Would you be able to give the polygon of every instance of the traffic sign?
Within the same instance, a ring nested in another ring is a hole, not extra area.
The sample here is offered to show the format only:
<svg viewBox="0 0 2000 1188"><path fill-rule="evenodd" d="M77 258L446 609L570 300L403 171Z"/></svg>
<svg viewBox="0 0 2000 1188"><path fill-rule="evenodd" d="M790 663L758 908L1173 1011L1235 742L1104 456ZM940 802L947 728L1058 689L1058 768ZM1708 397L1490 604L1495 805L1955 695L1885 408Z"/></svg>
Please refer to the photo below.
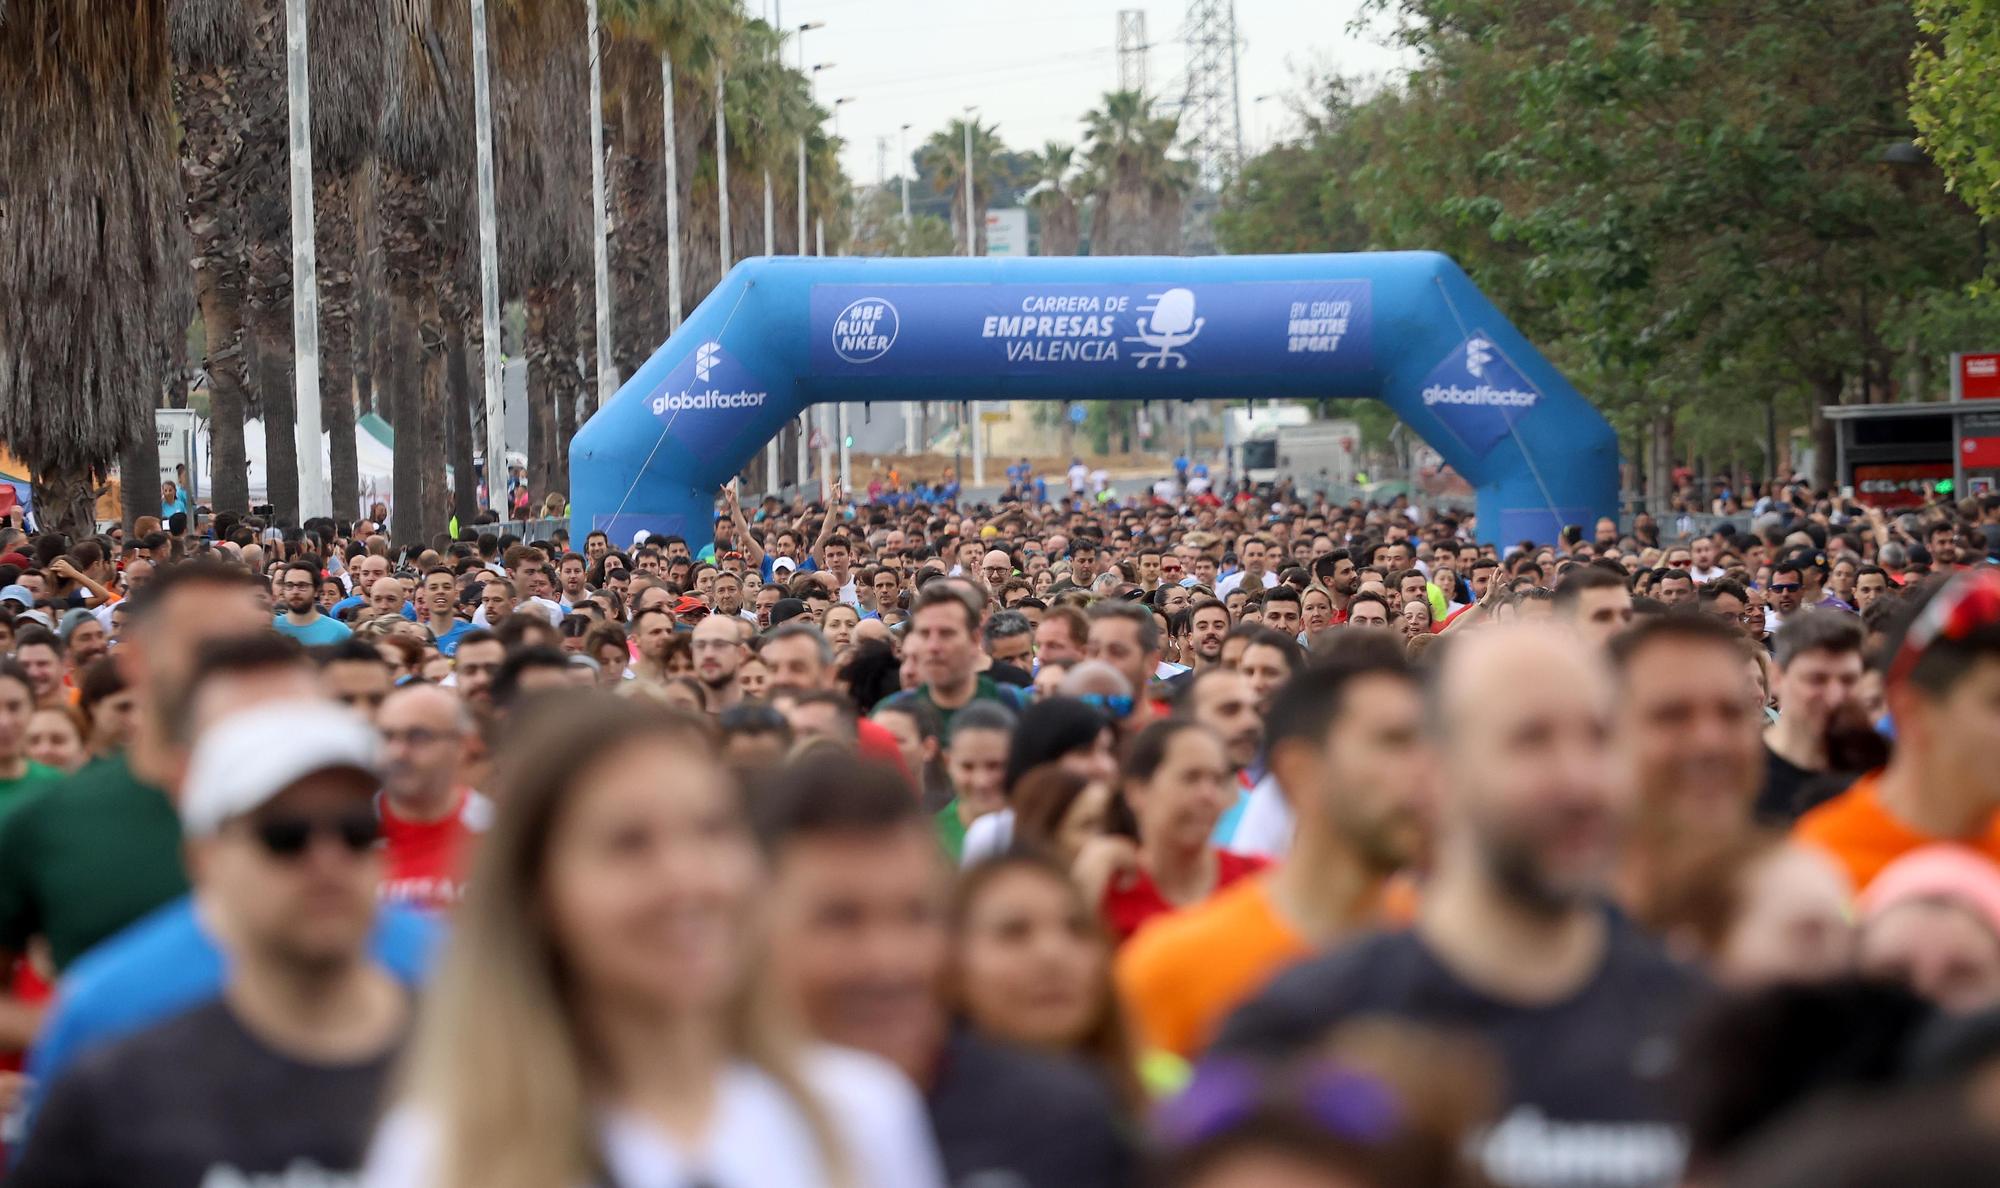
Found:
<svg viewBox="0 0 2000 1188"><path fill-rule="evenodd" d="M1087 420L1088 413L1086 408L1081 404L1074 403L1069 406L1068 413L1068 419L1072 424L1081 425Z"/></svg>

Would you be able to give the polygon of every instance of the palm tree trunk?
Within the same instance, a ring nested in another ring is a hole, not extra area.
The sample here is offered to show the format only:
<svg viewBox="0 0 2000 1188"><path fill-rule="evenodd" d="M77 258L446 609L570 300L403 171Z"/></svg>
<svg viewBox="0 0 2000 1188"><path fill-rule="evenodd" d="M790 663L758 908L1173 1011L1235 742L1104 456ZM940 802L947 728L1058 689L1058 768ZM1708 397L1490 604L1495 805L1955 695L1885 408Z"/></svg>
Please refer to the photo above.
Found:
<svg viewBox="0 0 2000 1188"><path fill-rule="evenodd" d="M148 407L141 421L135 425L129 442L119 458L121 522L128 533L135 531L135 520L141 516L156 514L159 504L156 496L160 463L159 443L153 409ZM183 365L181 357L185 349L183 336L178 351L169 344L162 362L159 390L163 396L178 379Z"/></svg>
<svg viewBox="0 0 2000 1188"><path fill-rule="evenodd" d="M452 470L451 509L461 525L469 524L478 514L477 485L474 469L475 415L476 391L472 381L471 362L475 354L469 347L470 334L466 318L453 318L447 321L445 359L447 394L451 412L447 420L447 453Z"/></svg>
<svg viewBox="0 0 2000 1188"><path fill-rule="evenodd" d="M395 294L383 306L382 332L376 339L387 414L395 432L391 521L392 539L399 545L418 540L423 466L420 427L421 407L417 394L418 363L417 314L414 303L404 294Z"/></svg>
<svg viewBox="0 0 2000 1188"><path fill-rule="evenodd" d="M417 421L422 500L417 526L417 543L427 547L445 528L449 515L450 495L445 486L444 461L446 454L445 426L451 414L446 384L446 349L441 303L434 285L420 298L421 372Z"/></svg>
<svg viewBox="0 0 2000 1188"><path fill-rule="evenodd" d="M204 325L206 365L210 380L210 429L212 508L241 516L248 511L248 467L244 433L246 397L242 376L240 298L240 276L226 262L212 257L196 260L196 297Z"/></svg>
<svg viewBox="0 0 2000 1188"><path fill-rule="evenodd" d="M358 514L359 489L354 388L356 295L356 246L348 191L356 184L353 176L321 176L316 183L316 246L319 267L321 356L320 391L322 421L328 435L330 504L337 519Z"/></svg>
<svg viewBox="0 0 2000 1188"><path fill-rule="evenodd" d="M567 493L570 487L568 443L572 441L581 422L587 418L589 392L576 365L579 321L583 309L577 285L571 284L562 290L558 316L551 327L550 336L556 355L552 367L552 377L555 383L556 444L551 457L550 490Z"/></svg>
<svg viewBox="0 0 2000 1188"><path fill-rule="evenodd" d="M299 480L293 364L293 335L289 295L289 250L283 253L286 264L281 278L268 258L278 251L276 244L259 244L253 252L253 272L262 298L253 302L250 322L257 346L256 377L264 431L267 463L267 500L277 521L293 525L298 524Z"/></svg>

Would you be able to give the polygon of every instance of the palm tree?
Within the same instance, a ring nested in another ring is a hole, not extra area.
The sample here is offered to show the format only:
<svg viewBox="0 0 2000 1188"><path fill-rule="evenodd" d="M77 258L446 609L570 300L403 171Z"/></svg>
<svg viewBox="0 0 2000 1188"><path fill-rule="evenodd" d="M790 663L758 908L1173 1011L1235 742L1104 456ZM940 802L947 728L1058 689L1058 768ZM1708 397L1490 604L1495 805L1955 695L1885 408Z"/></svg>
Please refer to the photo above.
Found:
<svg viewBox="0 0 2000 1188"><path fill-rule="evenodd" d="M95 487L136 433L152 434L152 410L177 337L187 333L189 300L174 145L168 0L11 0L0 6L0 200L7 222L0 244L0 437L30 469L40 523L79 536L94 530ZM130 479L141 493L152 488L151 473Z"/></svg>
<svg viewBox="0 0 2000 1188"><path fill-rule="evenodd" d="M579 288L589 283L591 222L588 136L577 134L589 103L585 13L581 4L502 0L493 9L496 172L502 299L522 301L525 310L528 416L528 478L531 491L540 494L567 488L566 424L572 424L583 383L575 364ZM454 466L470 471L471 442L454 443Z"/></svg>
<svg viewBox="0 0 2000 1188"><path fill-rule="evenodd" d="M369 196L364 168L372 154L381 115L387 10L384 0L317 0L309 10L309 38L312 51L312 99L316 229L321 347L320 393L323 426L328 436L331 505L337 518L350 518L358 511L359 487L356 450L358 326L363 311L358 276L362 263Z"/></svg>
<svg viewBox="0 0 2000 1188"><path fill-rule="evenodd" d="M1075 151L1072 146L1050 141L1035 159L1035 187L1028 200L1028 207L1037 214L1040 224L1040 254L1044 256L1075 256L1079 251L1080 223L1077 201L1071 190Z"/></svg>
<svg viewBox="0 0 2000 1188"><path fill-rule="evenodd" d="M294 380L288 114L286 98L285 10L283 0L239 0L238 5L248 25L248 50L229 76L238 119L242 120L242 149L237 161L245 249L247 330L256 337L254 386L263 425L266 452L267 498L278 521L297 523L300 504Z"/></svg>
<svg viewBox="0 0 2000 1188"><path fill-rule="evenodd" d="M448 415L445 318L454 285L470 286L468 245L472 224L472 158L469 12L462 0L405 0L393 5L385 55L385 98L380 130L375 210L387 304L377 340L396 438L392 530L398 543L430 542L445 526L449 499L443 485L444 431ZM505 472L488 460L495 479Z"/></svg>
<svg viewBox="0 0 2000 1188"><path fill-rule="evenodd" d="M1178 251L1182 208L1193 181L1189 165L1169 156L1177 135L1177 119L1153 115L1152 101L1137 91L1108 92L1100 106L1086 114L1085 163L1088 172L1083 187L1094 201L1091 250L1094 255L1164 254Z"/></svg>
<svg viewBox="0 0 2000 1188"><path fill-rule="evenodd" d="M614 356L626 375L637 368L665 338L669 323L665 277L666 233L664 96L661 87L661 57L668 56L673 66L676 165L681 212L679 253L685 280L683 299L691 309L717 280L716 237L720 226L714 193L714 80L733 48L743 17L738 0L604 0L606 104L607 190L613 216Z"/></svg>
<svg viewBox="0 0 2000 1188"><path fill-rule="evenodd" d="M210 383L211 502L217 511L242 514L248 511L248 468L243 426L248 415L243 317L247 275L244 239L243 159L246 149L238 75L251 50L252 28L242 4L234 0L179 0L171 12L172 89L180 127L179 159L187 229L191 241L194 294L203 322L205 367Z"/></svg>
<svg viewBox="0 0 2000 1188"><path fill-rule="evenodd" d="M954 239L962 252L965 239L964 157L967 120L953 120L944 130L934 133L917 154L921 170L931 175L933 190L950 197L950 218ZM975 255L984 257L986 246L983 214L990 202L996 173L995 159L1003 149L994 126L981 124L975 117L972 121L973 205L977 222Z"/></svg>

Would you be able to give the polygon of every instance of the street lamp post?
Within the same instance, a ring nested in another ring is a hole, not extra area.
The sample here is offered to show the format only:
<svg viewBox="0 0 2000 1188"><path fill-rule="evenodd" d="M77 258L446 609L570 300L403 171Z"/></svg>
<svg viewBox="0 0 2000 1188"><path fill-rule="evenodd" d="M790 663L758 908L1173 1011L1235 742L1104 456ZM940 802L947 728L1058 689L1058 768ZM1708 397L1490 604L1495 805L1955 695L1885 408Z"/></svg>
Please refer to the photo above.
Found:
<svg viewBox="0 0 2000 1188"><path fill-rule="evenodd" d="M305 3L295 0L286 3L286 24L290 205L293 258L293 306L295 409L295 435L300 502L297 511L302 519L334 514L321 465L321 409L317 280L310 99L308 23ZM128 476L127 480L140 490L149 478ZM475 15L483 18L483 8L475 3ZM490 137L480 143L490 151ZM490 240L482 233L482 246Z"/></svg>
<svg viewBox="0 0 2000 1188"><path fill-rule="evenodd" d="M603 100L599 0L587 0L587 32L589 59L592 176L593 270L594 274L598 408L608 404L619 389L613 354L604 161ZM506 472L504 459L487 458L486 470L490 491L497 483L504 497Z"/></svg>
<svg viewBox="0 0 2000 1188"><path fill-rule="evenodd" d="M967 106L963 123L964 137L964 205L966 225L966 240L965 253L968 258L975 256L977 238L974 220L974 195L976 183L973 158L973 122L977 108Z"/></svg>
<svg viewBox="0 0 2000 1188"><path fill-rule="evenodd" d="M808 143L806 133L802 130L799 137L798 148L797 230L798 240L798 251L801 256L807 254L808 218L808 176L807 159ZM824 27L824 21L812 21L797 25L799 67L802 73L806 73L806 61L804 36L807 32ZM808 74L809 90L809 101L816 99L816 83L812 74Z"/></svg>
<svg viewBox="0 0 2000 1188"><path fill-rule="evenodd" d="M899 173L901 180L901 211L903 222L907 226L911 220L910 197L910 180L911 160L907 144L908 133L912 125L908 123L903 123L900 130L900 145L901 159L899 163Z"/></svg>
<svg viewBox="0 0 2000 1188"><path fill-rule="evenodd" d="M977 108L967 106L965 110L964 131L964 163L966 238L966 256L975 257L977 242L977 227L974 221L976 179L973 155L974 124ZM984 486L984 463L983 418L979 405L976 401L971 409L971 437L974 486Z"/></svg>

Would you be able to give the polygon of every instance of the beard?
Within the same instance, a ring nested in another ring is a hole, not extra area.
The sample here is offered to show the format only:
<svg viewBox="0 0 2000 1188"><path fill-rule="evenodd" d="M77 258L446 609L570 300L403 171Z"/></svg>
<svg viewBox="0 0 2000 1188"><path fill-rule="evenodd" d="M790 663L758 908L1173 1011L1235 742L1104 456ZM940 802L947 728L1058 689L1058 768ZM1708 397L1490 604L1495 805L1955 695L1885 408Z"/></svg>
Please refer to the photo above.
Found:
<svg viewBox="0 0 2000 1188"><path fill-rule="evenodd" d="M317 603L316 597L311 595L294 595L286 599L286 607L289 612L303 615L308 614L316 607Z"/></svg>

